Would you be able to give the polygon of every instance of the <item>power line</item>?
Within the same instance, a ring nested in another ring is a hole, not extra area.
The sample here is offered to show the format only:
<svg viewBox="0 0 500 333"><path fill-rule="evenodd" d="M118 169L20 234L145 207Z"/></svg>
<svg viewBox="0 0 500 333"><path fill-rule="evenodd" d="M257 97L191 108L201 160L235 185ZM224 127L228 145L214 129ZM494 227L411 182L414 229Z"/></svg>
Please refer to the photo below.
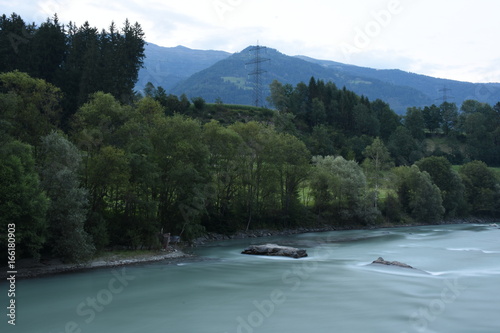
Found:
<svg viewBox="0 0 500 333"><path fill-rule="evenodd" d="M268 49L264 46L257 45L250 48L248 52L254 52L254 58L250 61L244 64L247 65L254 64L254 70L247 74L254 77L254 105L258 107L261 106L262 98L262 74L266 73L267 71L263 69L261 65L262 63L271 60L268 58L263 58L261 55L261 50Z"/></svg>

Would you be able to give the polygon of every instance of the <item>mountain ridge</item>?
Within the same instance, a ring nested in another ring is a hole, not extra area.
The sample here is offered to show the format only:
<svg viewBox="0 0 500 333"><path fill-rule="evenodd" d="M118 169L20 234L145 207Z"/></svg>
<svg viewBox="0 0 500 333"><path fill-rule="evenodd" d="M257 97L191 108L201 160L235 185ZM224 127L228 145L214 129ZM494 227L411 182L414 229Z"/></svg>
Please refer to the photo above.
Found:
<svg viewBox="0 0 500 333"><path fill-rule="evenodd" d="M377 69L342 63L330 60L321 60L302 55L289 56L267 46L260 55L271 60L261 65L265 73L262 77L262 90L263 100L269 93L269 84L274 80L295 85L300 82L308 82L313 75L316 79L334 82L338 88L344 87L372 100L379 98L390 104L397 113L404 114L407 108L412 106L421 107L433 104L439 104L444 100L461 104L466 98L494 104L500 100L500 83L475 83L438 78L420 74L407 72L397 69ZM203 97L208 103L221 99L224 103L253 105L254 101L252 78L249 74L254 67L247 64L254 59L250 50L252 46L247 47L240 52L232 53L213 50L194 50L181 45L168 48L149 43L146 48L145 68L141 69L136 89L140 90L150 81L156 86L162 86L167 92L179 95L184 93L189 97Z"/></svg>
<svg viewBox="0 0 500 333"><path fill-rule="evenodd" d="M211 66L216 62L226 57L231 55L231 53L215 50L199 50L193 49L180 45L173 47L163 47L149 42L145 47L145 56L143 68L140 69L136 86L136 90L142 90L149 81L156 86L161 86L168 91L179 82L187 78L193 74Z"/></svg>

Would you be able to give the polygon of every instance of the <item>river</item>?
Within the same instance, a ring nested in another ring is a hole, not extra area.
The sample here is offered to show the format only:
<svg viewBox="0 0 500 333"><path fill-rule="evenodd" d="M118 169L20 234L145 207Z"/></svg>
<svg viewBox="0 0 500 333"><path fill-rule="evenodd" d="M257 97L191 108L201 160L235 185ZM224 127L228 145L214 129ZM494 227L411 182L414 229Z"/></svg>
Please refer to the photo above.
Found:
<svg viewBox="0 0 500 333"><path fill-rule="evenodd" d="M500 229L489 225L463 224L299 234L293 236L221 241L194 250L203 260L189 260L170 265L161 262L67 274L18 281L16 291L16 327L9 325L4 314L1 332L46 333L74 332L105 333L157 333L240 333L277 332L318 333L327 332L400 333L423 332L458 333L500 333ZM300 259L253 256L239 254L248 245L269 242L308 249L309 257ZM418 269L369 264L378 257L406 263Z"/></svg>

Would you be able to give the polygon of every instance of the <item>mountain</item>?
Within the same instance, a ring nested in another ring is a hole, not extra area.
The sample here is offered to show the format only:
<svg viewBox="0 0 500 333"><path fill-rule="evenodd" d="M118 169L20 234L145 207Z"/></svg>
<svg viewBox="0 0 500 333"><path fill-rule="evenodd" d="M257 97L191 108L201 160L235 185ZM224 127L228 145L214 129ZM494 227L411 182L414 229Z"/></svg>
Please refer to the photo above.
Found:
<svg viewBox="0 0 500 333"><path fill-rule="evenodd" d="M142 91L148 82L153 83L156 87L161 86L168 91L181 81L186 79L193 74L209 67L219 61L231 55L231 54L223 51L203 50L196 50L181 46L173 47L163 47L150 43L145 46L145 54L144 65L139 72L138 82L136 84L136 90Z"/></svg>
<svg viewBox="0 0 500 333"><path fill-rule="evenodd" d="M304 56L289 56L271 48L265 48L260 51L260 58L269 60L260 64L260 70L264 71L261 76L262 98L265 105L265 98L269 93L269 84L275 79L283 83L295 85L300 82L308 83L312 76L321 80L334 82L338 88L344 87L372 100L379 98L389 103L394 111L403 115L407 108L413 106L421 107L442 102L445 94L448 101L457 103L459 107L464 100L473 99L495 105L500 99L500 83L474 83L435 78L394 69L384 70L349 65L327 60L320 60ZM225 103L253 105L255 101L254 92L254 76L248 74L256 70L253 64L247 64L256 59L251 46L238 53L231 54L223 51L203 50L194 50L182 46L172 47L162 47L149 43L146 48L145 68L141 69L136 89L141 91L149 80L156 86L162 86L169 93L180 95L184 93L190 98L201 96L209 103L219 99Z"/></svg>
<svg viewBox="0 0 500 333"><path fill-rule="evenodd" d="M264 100L269 93L269 84L275 79L283 83L289 83L294 85L302 81L308 83L311 76L326 81L332 81L340 88L345 87L373 100L379 98L390 103L395 110L405 110L408 105L432 105L432 100L428 96L414 88L393 84L347 72L337 70L295 57L285 55L274 49L267 48L261 52L260 56L269 60L261 64L261 69L267 71L260 77ZM241 52L236 53L193 75L173 88L172 93L177 94L186 93L189 97L200 96L209 102L213 102L219 97L224 103L239 104L254 104L253 85L254 78L248 74L255 70L253 64L246 65L255 59L249 47Z"/></svg>
<svg viewBox="0 0 500 333"><path fill-rule="evenodd" d="M301 59L312 62L331 69L352 74L356 74L364 77L376 79L384 82L399 85L404 85L419 90L434 100L434 103L441 103L446 95L449 102L454 102L460 105L464 100L473 99L493 105L500 101L500 83L474 83L443 79L407 72L396 69L376 69L343 64L338 62L326 60L320 60L304 56L295 56Z"/></svg>

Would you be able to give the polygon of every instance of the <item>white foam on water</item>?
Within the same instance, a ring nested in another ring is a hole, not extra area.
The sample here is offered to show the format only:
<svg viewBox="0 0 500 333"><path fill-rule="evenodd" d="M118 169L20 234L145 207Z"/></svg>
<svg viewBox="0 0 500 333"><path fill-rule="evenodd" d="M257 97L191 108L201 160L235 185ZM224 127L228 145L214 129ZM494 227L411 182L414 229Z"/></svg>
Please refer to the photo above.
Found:
<svg viewBox="0 0 500 333"><path fill-rule="evenodd" d="M485 254L491 254L500 253L500 251L495 251L485 250L477 248L446 248L446 250L453 251L467 251L465 252L474 251L481 252Z"/></svg>

